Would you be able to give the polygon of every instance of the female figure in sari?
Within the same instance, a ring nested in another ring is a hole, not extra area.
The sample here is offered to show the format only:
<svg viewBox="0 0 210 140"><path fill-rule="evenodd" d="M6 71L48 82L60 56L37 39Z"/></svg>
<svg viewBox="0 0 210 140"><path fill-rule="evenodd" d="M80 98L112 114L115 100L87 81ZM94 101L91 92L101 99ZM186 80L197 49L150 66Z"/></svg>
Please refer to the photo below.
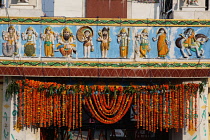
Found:
<svg viewBox="0 0 210 140"><path fill-rule="evenodd" d="M153 41L157 41L158 58L162 57L165 58L169 51L168 44L169 43L167 39L167 34L165 29L164 28L160 28L157 33L157 35L155 39L153 36Z"/></svg>

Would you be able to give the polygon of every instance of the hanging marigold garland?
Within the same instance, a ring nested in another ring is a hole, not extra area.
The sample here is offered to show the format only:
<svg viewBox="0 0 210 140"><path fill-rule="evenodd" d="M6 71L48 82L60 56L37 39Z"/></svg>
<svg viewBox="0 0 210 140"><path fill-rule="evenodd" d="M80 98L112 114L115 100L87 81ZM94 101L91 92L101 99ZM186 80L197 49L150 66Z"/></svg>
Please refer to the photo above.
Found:
<svg viewBox="0 0 210 140"><path fill-rule="evenodd" d="M198 90L199 88L203 89L202 84L196 84L192 83L175 85L164 85L142 86L130 86L126 87L118 86L103 86L95 85L91 86L77 85L64 85L53 82L43 82L25 79L27 80L19 80L10 84L7 89L6 96L9 97L13 94L18 94L18 126L22 127L25 126L29 127L32 125L39 127L59 126L58 127L66 126L69 130L82 127L82 103L84 103L88 108L93 117L102 123L109 124L115 123L122 119L129 109L132 104L133 106L133 110L135 115L134 118L137 122L137 128L141 128L154 132L158 129L162 132L164 128L168 133L168 129L175 128L177 132L179 128L183 128L185 123L187 125L189 130L196 130L197 120L197 102Z"/></svg>

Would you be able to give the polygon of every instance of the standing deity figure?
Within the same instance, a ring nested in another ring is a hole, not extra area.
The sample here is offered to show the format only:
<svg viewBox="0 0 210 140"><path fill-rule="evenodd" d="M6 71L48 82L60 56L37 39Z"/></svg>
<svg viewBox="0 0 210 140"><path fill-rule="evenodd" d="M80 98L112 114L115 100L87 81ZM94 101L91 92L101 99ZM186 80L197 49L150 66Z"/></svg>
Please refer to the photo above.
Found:
<svg viewBox="0 0 210 140"><path fill-rule="evenodd" d="M155 39L153 36L153 41L157 41L158 58L162 57L165 58L169 51L168 45L169 43L167 39L167 34L165 29L163 28L159 28L158 32L157 30L157 35Z"/></svg>
<svg viewBox="0 0 210 140"><path fill-rule="evenodd" d="M84 31L84 35L82 39L82 40L84 43L83 42L84 50L84 58L89 58L90 56L90 52L93 52L94 50L94 48L92 40L92 35L91 31L87 29L87 30Z"/></svg>
<svg viewBox="0 0 210 140"><path fill-rule="evenodd" d="M198 0L183 0L187 6L189 5L200 6L198 4Z"/></svg>
<svg viewBox="0 0 210 140"><path fill-rule="evenodd" d="M151 49L150 48L148 34L148 30L147 29L143 29L141 33L136 36L136 41L139 42L140 46L141 47L137 48L136 53L141 57L146 57L147 55L147 51L148 53Z"/></svg>
<svg viewBox="0 0 210 140"><path fill-rule="evenodd" d="M128 56L128 50L130 38L129 37L129 30L128 28L128 33L124 27L123 29L121 29L120 33L118 35L117 42L119 43L120 47L120 57L123 58L127 58Z"/></svg>
<svg viewBox="0 0 210 140"><path fill-rule="evenodd" d="M24 45L24 56L36 56L36 41L38 37L38 33L35 31L33 27L28 27L26 31L24 32L26 33L22 33L22 40L26 40L27 41Z"/></svg>
<svg viewBox="0 0 210 140"><path fill-rule="evenodd" d="M101 31L100 29L99 31L98 35L99 33L99 38L96 40L99 41L101 42L101 50L102 58L107 58L108 51L110 47L111 37L110 39L109 32L109 28L104 27Z"/></svg>
<svg viewBox="0 0 210 140"><path fill-rule="evenodd" d="M56 38L56 36L57 34L53 32L52 28L51 27L47 27L44 31L44 34L41 33L41 37L44 42L44 49L45 55L46 57L50 57L54 56L54 48L53 50L54 46L54 41Z"/></svg>
<svg viewBox="0 0 210 140"><path fill-rule="evenodd" d="M72 43L76 42L74 41L76 40L74 35L73 35L71 30L69 29L71 28L65 27L62 31L60 35L58 37L58 44L56 46L58 50L59 50L62 55L63 56L68 57L72 57L74 51L75 54L76 52L76 47L75 49L76 45Z"/></svg>
<svg viewBox="0 0 210 140"><path fill-rule="evenodd" d="M19 34L14 27L15 26L10 26L8 29L8 31L4 31L2 32L3 40L8 41L5 43L3 43L3 49L2 47L3 55L6 56L10 56L17 55L18 53L18 48L19 46L17 40L19 40L20 35Z"/></svg>

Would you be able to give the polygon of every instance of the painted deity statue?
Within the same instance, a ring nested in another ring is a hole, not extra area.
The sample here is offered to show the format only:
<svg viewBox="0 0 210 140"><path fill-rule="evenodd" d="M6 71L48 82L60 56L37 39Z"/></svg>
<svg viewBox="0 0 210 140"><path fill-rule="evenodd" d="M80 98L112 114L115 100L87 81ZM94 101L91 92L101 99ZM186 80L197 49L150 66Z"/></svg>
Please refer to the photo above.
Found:
<svg viewBox="0 0 210 140"><path fill-rule="evenodd" d="M169 51L169 50L168 46L169 42L167 39L167 33L165 29L166 28L159 28L157 32L157 35L155 39L153 36L153 41L157 41L158 58L163 57L164 59L167 55Z"/></svg>
<svg viewBox="0 0 210 140"><path fill-rule="evenodd" d="M92 31L87 28L88 29L84 30L84 35L82 39L82 40L84 43L83 42L84 50L84 58L89 58L90 56L90 52L93 52L94 50L94 48L92 40Z"/></svg>
<svg viewBox="0 0 210 140"><path fill-rule="evenodd" d="M8 29L8 31L3 31L2 34L3 40L8 41L5 43L3 43L3 49L2 47L3 55L6 56L11 56L16 55L18 54L18 50L19 46L17 41L18 41L20 36L18 32L16 30L14 26L10 26Z"/></svg>
<svg viewBox="0 0 210 140"><path fill-rule="evenodd" d="M33 27L28 27L26 31L24 32L26 33L22 33L22 40L26 40L27 41L24 45L24 56L36 56L36 41L38 37L38 34Z"/></svg>
<svg viewBox="0 0 210 140"><path fill-rule="evenodd" d="M118 35L117 42L118 42L120 46L119 45L120 51L120 57L123 58L127 58L128 56L128 50L130 38L129 37L129 30L128 28L128 33L124 27L123 29L121 29L119 34Z"/></svg>
<svg viewBox="0 0 210 140"><path fill-rule="evenodd" d="M69 29L71 28L65 27L62 31L60 35L58 37L58 44L56 46L58 50L59 50L62 55L62 56L67 57L72 57L74 51L75 54L76 52L76 45L72 43L76 42L74 41L76 40L74 35L73 35L71 30Z"/></svg>
<svg viewBox="0 0 210 140"><path fill-rule="evenodd" d="M148 31L147 29L143 29L140 34L137 34L136 39L137 43L138 41L140 45L136 50L136 53L141 57L146 57L148 52L151 50L150 48L148 35Z"/></svg>
<svg viewBox="0 0 210 140"><path fill-rule="evenodd" d="M189 5L200 6L198 4L198 0L183 0L187 6Z"/></svg>
<svg viewBox="0 0 210 140"><path fill-rule="evenodd" d="M191 51L196 52L198 58L200 58L204 53L203 44L208 41L208 37L203 34L196 34L194 30L195 29L189 28L188 28L184 31L184 33L179 35L181 36L175 40L177 41L175 42L177 47L181 49L180 50L184 58L187 58L192 55L191 52ZM186 55L185 51L186 49L187 53Z"/></svg>
<svg viewBox="0 0 210 140"><path fill-rule="evenodd" d="M54 48L53 50L54 46L54 41L56 38L57 34L53 32L52 28L51 27L47 27L44 31L44 34L41 33L41 37L44 42L44 48L45 56L48 57L53 57L54 55Z"/></svg>
<svg viewBox="0 0 210 140"><path fill-rule="evenodd" d="M99 33L99 38L96 40L99 41L101 42L101 52L102 58L107 58L108 51L110 47L111 37L110 39L109 32L109 28L104 27L101 31L100 29L99 31L98 35Z"/></svg>

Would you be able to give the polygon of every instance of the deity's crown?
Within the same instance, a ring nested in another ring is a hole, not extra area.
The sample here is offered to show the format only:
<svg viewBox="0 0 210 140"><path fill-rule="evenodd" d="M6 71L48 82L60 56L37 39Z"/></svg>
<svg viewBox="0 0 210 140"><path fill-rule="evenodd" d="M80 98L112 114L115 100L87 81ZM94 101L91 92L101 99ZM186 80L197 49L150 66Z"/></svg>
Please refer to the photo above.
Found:
<svg viewBox="0 0 210 140"><path fill-rule="evenodd" d="M71 34L71 30L67 27L66 26L63 30L63 32L70 32Z"/></svg>
<svg viewBox="0 0 210 140"><path fill-rule="evenodd" d="M11 26L7 29L15 29L15 27L13 26Z"/></svg>
<svg viewBox="0 0 210 140"><path fill-rule="evenodd" d="M126 33L126 29L124 28L122 29L121 29L120 33Z"/></svg>
<svg viewBox="0 0 210 140"><path fill-rule="evenodd" d="M142 32L143 33L148 33L148 30L147 29L143 29Z"/></svg>
<svg viewBox="0 0 210 140"><path fill-rule="evenodd" d="M44 30L48 30L51 31L53 29L49 26Z"/></svg>
<svg viewBox="0 0 210 140"><path fill-rule="evenodd" d="M34 30L31 26L26 29L28 30Z"/></svg>

